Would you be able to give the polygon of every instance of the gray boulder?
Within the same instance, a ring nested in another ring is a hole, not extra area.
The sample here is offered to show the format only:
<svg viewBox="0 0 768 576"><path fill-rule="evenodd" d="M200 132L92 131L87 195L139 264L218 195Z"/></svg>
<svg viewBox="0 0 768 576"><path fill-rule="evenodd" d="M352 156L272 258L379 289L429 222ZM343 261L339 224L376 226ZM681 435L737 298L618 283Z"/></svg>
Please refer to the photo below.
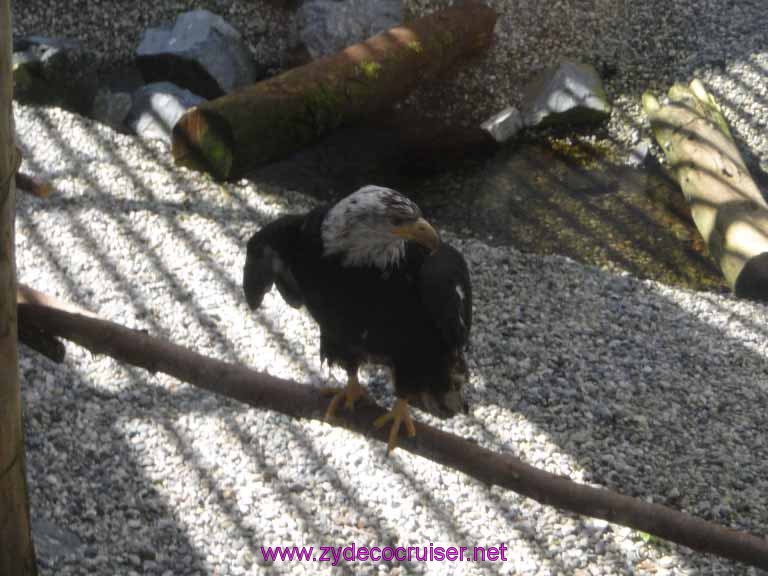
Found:
<svg viewBox="0 0 768 576"><path fill-rule="evenodd" d="M140 88L132 95L133 104L125 122L137 135L144 139L160 139L170 143L172 130L179 118L190 108L205 100L187 90L168 82L160 82L146 85Z"/></svg>
<svg viewBox="0 0 768 576"><path fill-rule="evenodd" d="M558 65L544 70L531 81L524 91L524 103L522 109L523 121L526 126L548 126L560 124L587 124L599 122L609 118L611 107L599 76L594 66L570 61L565 61Z"/></svg>
<svg viewBox="0 0 768 576"><path fill-rule="evenodd" d="M490 118L481 124L481 129L487 132L497 143L502 144L517 134L523 127L523 122L520 112L514 107L510 106Z"/></svg>
<svg viewBox="0 0 768 576"><path fill-rule="evenodd" d="M137 64L148 82L169 81L206 98L216 98L237 88L254 83L264 75L258 73L249 51L238 32L221 17L206 10L195 10L179 15L172 27L149 28L145 31L136 53Z"/></svg>
<svg viewBox="0 0 768 576"><path fill-rule="evenodd" d="M84 114L89 111L97 90L98 83L95 58L76 41L62 38L53 38L38 36L32 36L24 38L15 38L13 42L12 71L15 86L14 97L20 101L44 105L55 105Z"/></svg>
<svg viewBox="0 0 768 576"><path fill-rule="evenodd" d="M403 19L403 9L401 0L306 0L297 12L297 30L298 38L306 47L312 57L316 58L334 53L350 45L355 44L401 23Z"/></svg>
<svg viewBox="0 0 768 576"><path fill-rule="evenodd" d="M92 118L117 130L121 131L125 131L125 121L132 107L133 103L131 94L127 92L112 92L106 89L98 91L94 100L92 109L90 114Z"/></svg>
<svg viewBox="0 0 768 576"><path fill-rule="evenodd" d="M136 65L128 64L110 70L100 76L101 81L99 89L94 100L90 116L100 122L110 126L114 129L123 132L130 132L125 122L128 115L133 105L133 93L146 84Z"/></svg>

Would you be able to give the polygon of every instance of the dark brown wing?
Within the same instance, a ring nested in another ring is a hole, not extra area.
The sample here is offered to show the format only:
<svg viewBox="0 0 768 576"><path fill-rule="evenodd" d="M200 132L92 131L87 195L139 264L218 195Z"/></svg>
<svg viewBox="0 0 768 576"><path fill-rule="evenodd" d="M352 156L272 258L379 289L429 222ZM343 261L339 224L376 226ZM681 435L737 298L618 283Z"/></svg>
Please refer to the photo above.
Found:
<svg viewBox="0 0 768 576"><path fill-rule="evenodd" d="M468 267L461 253L450 245L443 243L435 254L425 257L419 272L419 288L422 301L442 337L445 345L452 349L459 350L463 349L468 345L472 319L472 289Z"/></svg>

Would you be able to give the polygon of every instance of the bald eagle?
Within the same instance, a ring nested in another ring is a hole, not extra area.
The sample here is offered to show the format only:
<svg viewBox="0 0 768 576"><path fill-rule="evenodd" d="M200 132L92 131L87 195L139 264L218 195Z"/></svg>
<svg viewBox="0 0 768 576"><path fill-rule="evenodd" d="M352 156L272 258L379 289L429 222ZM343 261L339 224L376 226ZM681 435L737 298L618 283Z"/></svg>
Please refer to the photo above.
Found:
<svg viewBox="0 0 768 576"><path fill-rule="evenodd" d="M335 392L325 416L332 419L342 400L349 411L364 393L358 379L358 368L365 363L383 364L391 368L397 400L391 411L373 422L379 428L391 420L388 451L395 447L401 423L411 437L416 433L408 408L409 402L441 418L467 411L462 389L469 377L465 354L469 339L472 313L472 293L468 268L462 254L441 239L413 201L392 189L367 185L331 206L318 208L305 214L284 216L259 229L248 241L243 283L244 292L250 309L258 309L266 292L275 284L284 300L293 307L305 306L320 327L320 358L347 371L347 387Z"/></svg>

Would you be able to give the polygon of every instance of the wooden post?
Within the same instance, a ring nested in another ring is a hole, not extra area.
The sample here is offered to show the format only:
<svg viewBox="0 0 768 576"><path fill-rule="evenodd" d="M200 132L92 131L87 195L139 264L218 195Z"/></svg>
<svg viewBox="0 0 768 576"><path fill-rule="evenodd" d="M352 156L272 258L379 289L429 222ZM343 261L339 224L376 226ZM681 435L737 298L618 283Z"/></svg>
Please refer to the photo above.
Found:
<svg viewBox="0 0 768 576"><path fill-rule="evenodd" d="M737 296L763 300L768 299L768 206L750 174L733 140L719 106L700 81L694 79L689 86L676 84L669 91L669 104L663 106L649 93L643 94L643 107L650 120L655 137L663 150L688 202L694 222L707 244L711 255L719 265L727 281Z"/></svg>
<svg viewBox="0 0 768 576"><path fill-rule="evenodd" d="M17 354L17 317L14 236L15 194L14 175L19 165L19 156L15 146L12 111L11 38L11 21L10 0L0 0L0 575L27 576L37 574L34 552L31 536L26 481Z"/></svg>
<svg viewBox="0 0 768 576"><path fill-rule="evenodd" d="M172 148L177 163L197 169L209 171L219 179L233 178L260 164L283 157L316 140L341 124L364 118L390 106L406 96L423 81L432 79L453 66L462 58L476 53L490 44L496 19L495 11L475 1L468 1L375 36L329 57L321 59L201 105L188 111L174 126Z"/></svg>

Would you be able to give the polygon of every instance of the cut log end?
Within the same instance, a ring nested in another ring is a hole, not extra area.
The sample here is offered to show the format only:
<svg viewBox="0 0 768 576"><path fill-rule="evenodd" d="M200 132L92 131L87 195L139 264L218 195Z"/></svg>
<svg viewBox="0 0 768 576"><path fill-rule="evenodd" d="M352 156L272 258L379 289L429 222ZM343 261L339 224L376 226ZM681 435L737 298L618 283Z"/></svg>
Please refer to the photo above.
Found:
<svg viewBox="0 0 768 576"><path fill-rule="evenodd" d="M211 113L197 108L192 108L177 122L173 129L172 150L173 158L177 164L197 170L210 172L218 179L224 180L230 177L233 171L233 153L234 139L228 124Z"/></svg>
<svg viewBox="0 0 768 576"><path fill-rule="evenodd" d="M749 299L761 301L768 301L768 252L763 252L747 261L738 276L735 285L734 291L736 296Z"/></svg>

